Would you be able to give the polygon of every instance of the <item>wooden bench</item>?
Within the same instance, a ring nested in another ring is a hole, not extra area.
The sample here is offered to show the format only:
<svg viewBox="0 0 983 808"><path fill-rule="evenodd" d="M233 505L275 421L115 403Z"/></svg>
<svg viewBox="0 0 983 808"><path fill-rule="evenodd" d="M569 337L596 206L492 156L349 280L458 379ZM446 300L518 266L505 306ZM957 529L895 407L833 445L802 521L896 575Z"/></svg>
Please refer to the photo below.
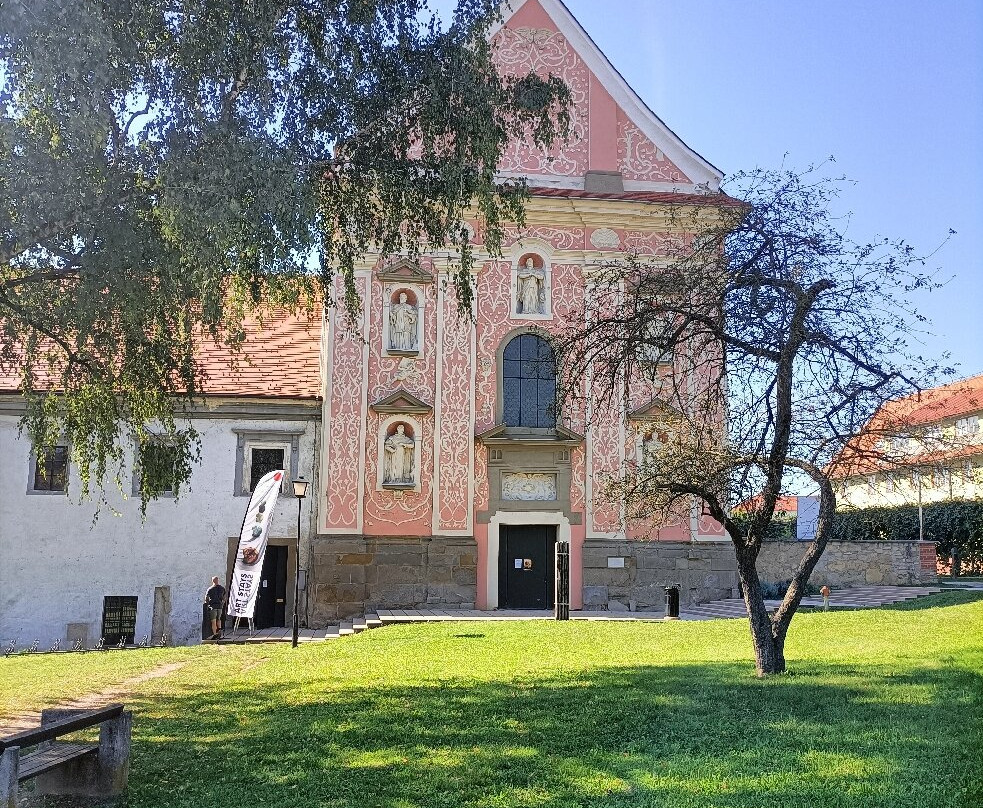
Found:
<svg viewBox="0 0 983 808"><path fill-rule="evenodd" d="M125 791L128 777L132 714L124 709L122 704L115 704L101 709L83 710L56 708L42 711L41 727L27 730L0 739L0 808L17 808L19 783L37 777L36 789L38 794L72 794L97 797L115 796ZM99 743L84 743L55 740L65 735L96 726L100 727Z"/></svg>

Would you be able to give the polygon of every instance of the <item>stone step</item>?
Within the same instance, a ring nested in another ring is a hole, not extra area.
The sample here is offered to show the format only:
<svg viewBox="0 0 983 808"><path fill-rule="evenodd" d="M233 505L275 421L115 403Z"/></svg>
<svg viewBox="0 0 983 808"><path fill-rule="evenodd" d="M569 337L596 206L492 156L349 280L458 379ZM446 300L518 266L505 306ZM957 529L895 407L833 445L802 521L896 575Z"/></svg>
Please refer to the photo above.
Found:
<svg viewBox="0 0 983 808"><path fill-rule="evenodd" d="M338 632L339 636L350 636L356 633L351 620L346 620L341 622L338 628Z"/></svg>
<svg viewBox="0 0 983 808"><path fill-rule="evenodd" d="M368 629L368 625L364 618L357 617L352 619L352 624L353 630L357 633Z"/></svg>
<svg viewBox="0 0 983 808"><path fill-rule="evenodd" d="M370 613L365 616L365 622L369 628L373 628L378 627L383 625L383 622L376 613Z"/></svg>

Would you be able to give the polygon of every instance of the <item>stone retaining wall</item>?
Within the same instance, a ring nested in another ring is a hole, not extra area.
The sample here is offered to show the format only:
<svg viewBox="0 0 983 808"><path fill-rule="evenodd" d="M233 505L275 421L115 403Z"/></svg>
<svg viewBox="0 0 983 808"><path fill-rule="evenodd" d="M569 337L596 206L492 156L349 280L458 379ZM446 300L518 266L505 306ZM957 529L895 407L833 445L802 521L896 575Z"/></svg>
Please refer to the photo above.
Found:
<svg viewBox="0 0 983 808"><path fill-rule="evenodd" d="M430 605L463 609L474 609L477 587L477 547L474 539L436 537L380 538L319 536L314 542L314 556L309 609L312 626L321 626L335 620L379 609L420 608Z"/></svg>
<svg viewBox="0 0 983 808"><path fill-rule="evenodd" d="M835 588L875 585L897 585L904 586L937 583L936 556L934 544L930 542L891 541L829 542L809 580L810 586L817 587L826 584ZM770 541L763 544L757 563L759 577L764 583L789 582L802 557L808 543L789 541Z"/></svg>
<svg viewBox="0 0 983 808"><path fill-rule="evenodd" d="M679 584L681 607L733 596L737 591L738 579L733 547L730 542L703 542L685 543L649 541L589 540L585 543L583 553L583 593L585 610L635 611L665 611L665 585Z"/></svg>

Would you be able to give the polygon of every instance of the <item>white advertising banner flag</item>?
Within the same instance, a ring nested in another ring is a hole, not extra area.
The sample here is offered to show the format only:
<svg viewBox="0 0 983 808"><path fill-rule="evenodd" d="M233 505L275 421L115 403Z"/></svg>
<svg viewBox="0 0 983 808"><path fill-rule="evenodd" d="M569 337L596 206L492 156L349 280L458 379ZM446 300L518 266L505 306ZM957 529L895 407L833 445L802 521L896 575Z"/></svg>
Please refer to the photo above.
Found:
<svg viewBox="0 0 983 808"><path fill-rule="evenodd" d="M272 515L282 486L284 470L277 470L267 474L258 482L249 501L239 541L228 600L228 615L239 618L253 618Z"/></svg>

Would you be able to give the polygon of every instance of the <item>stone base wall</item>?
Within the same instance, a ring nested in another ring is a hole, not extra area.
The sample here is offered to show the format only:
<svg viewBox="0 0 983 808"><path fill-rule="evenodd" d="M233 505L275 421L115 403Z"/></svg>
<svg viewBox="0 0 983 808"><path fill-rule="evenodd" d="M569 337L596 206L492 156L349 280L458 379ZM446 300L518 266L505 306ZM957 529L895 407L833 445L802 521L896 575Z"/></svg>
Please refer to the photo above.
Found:
<svg viewBox="0 0 983 808"><path fill-rule="evenodd" d="M837 588L876 585L891 585L906 586L937 583L938 579L936 568L934 543L929 542L907 541L862 541L858 542L829 542L809 580L811 586L818 587L824 584ZM785 582L791 579L808 545L804 542L776 541L764 543L757 561L758 578L767 583Z"/></svg>
<svg viewBox="0 0 983 808"><path fill-rule="evenodd" d="M585 610L665 612L665 585L679 585L681 607L733 596L737 593L738 577L733 547L730 542L705 542L683 543L651 541L589 540L585 543L583 553L583 593ZM625 565L611 567L609 563Z"/></svg>
<svg viewBox="0 0 983 808"><path fill-rule="evenodd" d="M311 626L321 627L335 620L379 609L422 608L429 606L466 609L475 608L477 588L477 546L472 538L419 537L383 538L348 536L318 536L313 544L313 564L309 610Z"/></svg>

